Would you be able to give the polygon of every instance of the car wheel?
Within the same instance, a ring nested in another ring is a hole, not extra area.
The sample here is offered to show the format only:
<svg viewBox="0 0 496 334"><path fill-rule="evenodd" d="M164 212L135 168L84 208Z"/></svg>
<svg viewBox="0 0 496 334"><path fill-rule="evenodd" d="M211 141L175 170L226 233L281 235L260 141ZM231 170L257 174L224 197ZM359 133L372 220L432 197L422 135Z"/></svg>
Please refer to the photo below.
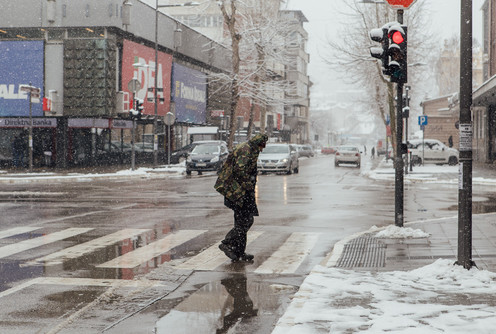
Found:
<svg viewBox="0 0 496 334"><path fill-rule="evenodd" d="M456 165L458 163L458 159L454 156L450 156L452 157L449 157L448 164L451 166Z"/></svg>

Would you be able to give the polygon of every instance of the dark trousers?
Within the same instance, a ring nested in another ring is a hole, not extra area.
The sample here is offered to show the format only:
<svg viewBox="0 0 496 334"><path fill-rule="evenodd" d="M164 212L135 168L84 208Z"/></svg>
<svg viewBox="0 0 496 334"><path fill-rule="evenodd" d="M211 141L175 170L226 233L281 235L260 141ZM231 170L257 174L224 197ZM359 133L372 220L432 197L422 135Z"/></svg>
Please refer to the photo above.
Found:
<svg viewBox="0 0 496 334"><path fill-rule="evenodd" d="M249 210L244 209L240 208L234 208L234 228L230 230L227 234L225 238L222 242L223 243L231 247L231 248L237 256L242 256L245 252L247 240L247 233L250 228L253 224L254 220L253 212Z"/></svg>

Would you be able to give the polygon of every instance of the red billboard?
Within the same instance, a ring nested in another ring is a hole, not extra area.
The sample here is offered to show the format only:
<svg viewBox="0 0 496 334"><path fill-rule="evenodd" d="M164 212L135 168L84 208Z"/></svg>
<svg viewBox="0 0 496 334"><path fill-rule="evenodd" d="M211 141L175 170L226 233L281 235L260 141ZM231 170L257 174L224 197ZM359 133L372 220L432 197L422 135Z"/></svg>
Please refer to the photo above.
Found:
<svg viewBox="0 0 496 334"><path fill-rule="evenodd" d="M162 52L158 52L158 66L155 65L155 50L145 46L128 40L124 40L123 48L122 71L122 90L129 93L131 97L133 92L128 90L128 83L134 78L138 79L141 83L141 87L136 93L136 98L142 99L144 108L143 114L148 115L155 115L155 110L154 97L155 75L157 73L157 112L159 116L165 116L170 110L170 93L172 62L172 55L167 54ZM158 71L154 70L157 67Z"/></svg>

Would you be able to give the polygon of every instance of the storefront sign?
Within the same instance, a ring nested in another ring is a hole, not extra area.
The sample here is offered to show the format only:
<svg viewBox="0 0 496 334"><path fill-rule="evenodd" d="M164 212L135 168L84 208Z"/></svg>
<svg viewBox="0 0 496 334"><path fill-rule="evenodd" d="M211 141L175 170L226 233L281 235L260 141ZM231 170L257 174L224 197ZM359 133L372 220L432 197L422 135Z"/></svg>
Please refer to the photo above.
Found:
<svg viewBox="0 0 496 334"><path fill-rule="evenodd" d="M129 120L125 120L113 119L111 123L111 127L114 129L131 129L133 126L133 122Z"/></svg>
<svg viewBox="0 0 496 334"><path fill-rule="evenodd" d="M0 118L0 128L22 128L30 126L30 118ZM33 118L33 127L40 128L55 128L57 125L57 118Z"/></svg>
<svg viewBox="0 0 496 334"><path fill-rule="evenodd" d="M110 120L108 119L103 119L83 118L72 118L68 119L68 126L71 128L109 128L110 126Z"/></svg>
<svg viewBox="0 0 496 334"><path fill-rule="evenodd" d="M1 57L0 66L0 116L13 116L22 117L29 116L29 104L28 97L29 93L21 90L19 86L29 84L36 87L43 87L44 83L44 41L0 41L0 53ZM41 104L36 103L32 105L32 116L44 116ZM42 88L39 96L43 96Z"/></svg>
<svg viewBox="0 0 496 334"><path fill-rule="evenodd" d="M128 40L124 40L123 47L122 72L122 82L127 83L136 78L141 84L140 88L136 93L135 97L144 101L143 105L144 107L143 114L148 115L155 115L155 110L154 95L155 77L157 74L157 98L158 102L157 107L157 114L162 117L169 111L170 107L171 74L172 64L172 55L167 54L162 52L158 52L158 71L155 70L155 50L137 43ZM132 91L127 92L132 96ZM129 87L123 87L124 90Z"/></svg>
<svg viewBox="0 0 496 334"><path fill-rule="evenodd" d="M173 87L171 95L172 100L175 104L176 121L200 124L206 124L206 87L207 87L205 74L199 71L194 70L175 63L173 65L172 77Z"/></svg>

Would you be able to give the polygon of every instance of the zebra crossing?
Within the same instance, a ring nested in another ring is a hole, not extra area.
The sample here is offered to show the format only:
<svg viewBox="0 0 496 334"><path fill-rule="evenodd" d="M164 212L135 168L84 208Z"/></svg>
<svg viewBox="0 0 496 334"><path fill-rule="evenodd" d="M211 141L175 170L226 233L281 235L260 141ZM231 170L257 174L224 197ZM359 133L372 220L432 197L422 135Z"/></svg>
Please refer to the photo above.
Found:
<svg viewBox="0 0 496 334"><path fill-rule="evenodd" d="M149 229L124 229L71 246L56 250L51 253L33 259L33 254L38 247L46 246L96 230L83 227L64 229L50 233L42 233L43 228L36 226L22 226L0 231L0 249L0 259L6 261L15 254L15 260L21 262L21 267L36 266L48 267L62 264L67 261L77 259L114 245L138 238L154 232ZM166 234L144 245L137 245L115 252L114 258L102 263L89 264L94 268L132 270L185 244L207 233L207 230L178 230ZM320 237L320 233L312 233L294 232L260 264L247 266L247 270L257 274L294 274L310 253ZM186 258L180 256L176 259L168 259L169 264L172 268L201 271L209 271L222 270L222 266L232 263L218 247L220 240L216 242L193 256ZM271 232L253 230L248 233L248 246L254 243L263 235ZM29 252L30 258L23 259L23 252ZM100 284L86 282L82 277L80 284ZM21 241L13 242L6 238L16 238ZM90 239L87 235L84 240Z"/></svg>

